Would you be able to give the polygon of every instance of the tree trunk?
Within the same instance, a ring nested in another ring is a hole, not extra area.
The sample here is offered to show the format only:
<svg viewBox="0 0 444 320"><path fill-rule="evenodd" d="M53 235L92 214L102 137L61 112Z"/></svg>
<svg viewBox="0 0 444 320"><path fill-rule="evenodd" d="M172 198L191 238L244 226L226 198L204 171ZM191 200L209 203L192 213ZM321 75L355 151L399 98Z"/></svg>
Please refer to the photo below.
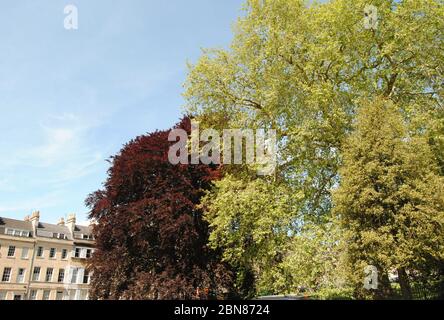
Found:
<svg viewBox="0 0 444 320"><path fill-rule="evenodd" d="M399 268L398 271L398 278L401 289L401 291L403 299L408 300L412 300L412 295L410 283L405 269L403 268Z"/></svg>
<svg viewBox="0 0 444 320"><path fill-rule="evenodd" d="M440 264L442 265L439 267L439 284L438 291L439 289L438 295L438 299L440 300L444 300L444 264Z"/></svg>
<svg viewBox="0 0 444 320"><path fill-rule="evenodd" d="M386 272L381 272L379 279L378 285L378 289L374 292L374 296L373 298L377 300L381 300L390 299L393 295L392 287L391 286L388 275ZM378 268L378 270L383 270L380 268Z"/></svg>

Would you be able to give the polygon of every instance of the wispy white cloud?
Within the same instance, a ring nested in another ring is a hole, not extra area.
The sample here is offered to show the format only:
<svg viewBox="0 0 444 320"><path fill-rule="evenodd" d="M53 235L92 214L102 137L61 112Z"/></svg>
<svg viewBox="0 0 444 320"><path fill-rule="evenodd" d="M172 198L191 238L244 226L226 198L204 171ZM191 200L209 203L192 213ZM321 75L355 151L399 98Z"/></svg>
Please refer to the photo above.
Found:
<svg viewBox="0 0 444 320"><path fill-rule="evenodd" d="M102 153L89 141L89 135L96 127L98 123L89 123L79 116L72 113L56 115L48 115L35 132L35 145L28 148L20 146L11 151L6 159L0 160L1 164L0 173L0 190L18 196L18 189L23 194L30 193L27 197L19 196L4 200L0 204L0 212L17 212L31 209L42 209L56 206L64 198L63 193L68 185L75 183L84 177L95 173L103 168L99 164L105 162ZM14 184L9 183L13 180Z"/></svg>
<svg viewBox="0 0 444 320"><path fill-rule="evenodd" d="M28 148L19 147L3 161L3 165L11 167L18 166L24 166L46 168L53 168L52 172L61 174L67 177L67 171L79 173L89 168L100 159L102 155L91 146L88 140L88 134L97 125L93 124L89 124L79 117L72 114L65 114L61 115L51 115L47 117L46 123L40 123L38 131L34 134L40 138L35 145Z"/></svg>
<svg viewBox="0 0 444 320"><path fill-rule="evenodd" d="M0 213L14 213L19 212L30 213L31 211L38 210L55 207L61 202L61 193L58 191L55 191L42 195L37 196L30 199L24 200L17 203L8 203L0 205Z"/></svg>
<svg viewBox="0 0 444 320"><path fill-rule="evenodd" d="M53 179L49 179L45 182L56 185L60 185L83 177L93 173L98 169L96 165L104 161L104 156L99 152L95 153L87 156L79 162L73 163L68 163L55 173Z"/></svg>
<svg viewBox="0 0 444 320"><path fill-rule="evenodd" d="M104 0L91 1L79 0L80 24L78 31L68 32L63 27L63 2L25 0L5 2L0 11L0 36L2 43L0 59L0 128L3 134L0 144L0 209L7 214L22 216L22 212L41 208L46 221L55 220L63 213L75 211L80 221L87 220L83 203L87 194L97 189L106 178L107 163L103 160L119 151L122 144L137 135L159 128L166 128L175 122L180 113L182 83L186 72L184 63L188 59L195 60L200 54L200 47L210 47L224 43L228 44L232 36L229 25L238 16L239 0L229 0L212 3L202 0L191 3L180 1L172 3L137 0L131 2L117 1L111 6ZM198 17L190 22L190 15Z"/></svg>

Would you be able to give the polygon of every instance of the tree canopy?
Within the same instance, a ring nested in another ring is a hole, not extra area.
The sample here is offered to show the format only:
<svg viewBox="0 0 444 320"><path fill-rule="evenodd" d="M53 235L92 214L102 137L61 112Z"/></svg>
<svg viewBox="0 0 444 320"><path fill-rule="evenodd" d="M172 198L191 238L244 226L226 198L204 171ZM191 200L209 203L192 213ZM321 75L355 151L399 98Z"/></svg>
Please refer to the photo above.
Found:
<svg viewBox="0 0 444 320"><path fill-rule="evenodd" d="M387 281L389 273L397 272L402 292L405 298L411 298L411 290L406 271L437 271L440 262L444 260L444 177L440 176L437 164L430 147L424 137L409 134L405 129L404 122L398 108L389 100L379 99L374 101L363 103L358 113L354 131L345 144L343 153L344 161L340 171L341 181L339 188L335 192L335 212L339 215L345 234L352 280L358 288L362 287L362 273L367 264L376 266L383 281L375 294L380 297L390 294Z"/></svg>
<svg viewBox="0 0 444 320"><path fill-rule="evenodd" d="M429 168L437 178L444 173L444 110L443 106L444 80L444 2L440 0L336 0L310 5L301 0L246 0L244 14L235 25L233 41L228 49L206 49L198 61L192 65L185 86L186 110L198 119L202 128L272 128L278 131L278 166L274 177L253 177L248 167L226 166L223 173L228 173L205 198L206 217L211 227L211 244L224 250L225 259L235 265L243 264L252 254L261 250L261 236L269 237L273 247L265 256L258 254L251 265L255 277L256 291L268 287L271 292L278 293L301 285L315 287L336 281L319 282L321 278L329 278L330 271L306 273L285 288L275 286L277 277L290 279L286 268L282 268L284 261L301 262L308 257L300 248L305 240L314 238L304 235L304 226L322 230L330 223L338 221L333 215L332 191L342 186L340 171L349 143L349 137L354 134L357 113L373 101L385 100L393 104L400 118L398 125L412 138L408 143L420 143L423 152L420 158L402 161L425 161L423 169ZM401 266L414 255L413 261L422 260L424 251L406 251L408 246L428 248L436 254L438 247L419 242L427 240L427 244L443 235L439 226L435 226L437 233L426 236L433 223L422 229L423 237L411 237L399 251L396 262L389 266ZM364 12L368 5L376 6L378 23L372 27L366 26ZM398 192L416 192L407 188L422 188L424 170L416 172L411 168L410 174L420 177ZM312 241L318 252L311 254L311 266L315 265L316 258L328 249L329 243ZM391 248L385 246L381 254L392 255ZM439 215L428 210L426 220ZM399 220L392 228L407 228ZM380 126L374 126L374 135L381 135ZM339 238L343 238L346 231L341 229ZM431 203L433 210L443 210ZM343 239L336 243L348 245ZM231 223L240 227L230 229ZM397 217L408 215L402 211ZM239 190L235 195L231 188ZM426 203L432 195L423 199Z"/></svg>
<svg viewBox="0 0 444 320"><path fill-rule="evenodd" d="M232 275L227 265L221 262L219 252L208 247L208 226L202 217L202 212L197 206L204 191L209 189L211 181L218 178L218 168L204 165L171 165L168 160L168 151L171 144L168 140L169 129L140 136L126 144L118 154L111 158L111 166L103 189L91 194L86 203L91 209L90 217L97 222L94 228L96 243L96 250L90 264L93 274L91 298L100 299L166 299L195 298L198 288L219 294L230 293ZM190 130L190 120L185 118L175 127Z"/></svg>
<svg viewBox="0 0 444 320"><path fill-rule="evenodd" d="M98 224L95 229L98 249L90 264L94 272L92 296L98 298L186 298L199 286L219 292L236 291L244 298L258 295L308 292L319 297L392 298L397 288L389 281L396 274L403 297L412 299L412 288L419 283L431 286L440 281L444 288L444 39L444 0L339 0L310 4L302 0L245 0L244 14L235 25L233 42L228 49L206 49L195 64L191 65L185 85L186 112L199 121L200 129L274 129L277 133L277 167L273 175L257 176L255 164L214 166L173 164L168 162L168 131L158 131L132 140L113 159L104 188L91 195L87 201ZM371 290L363 287L365 266L374 266L379 273L379 287ZM369 25L364 14L371 4L378 22ZM189 120L185 119L178 126L189 130Z"/></svg>

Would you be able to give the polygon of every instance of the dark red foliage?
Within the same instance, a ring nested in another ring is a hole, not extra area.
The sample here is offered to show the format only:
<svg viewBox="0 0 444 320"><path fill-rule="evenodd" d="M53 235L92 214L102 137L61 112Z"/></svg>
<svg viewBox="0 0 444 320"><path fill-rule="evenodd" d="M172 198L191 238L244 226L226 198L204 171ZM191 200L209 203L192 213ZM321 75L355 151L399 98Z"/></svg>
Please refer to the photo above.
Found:
<svg viewBox="0 0 444 320"><path fill-rule="evenodd" d="M219 253L207 247L208 237L208 224L202 220L202 212L196 207L204 191L210 188L212 180L219 177L219 168L202 165L171 165L168 160L168 150L172 142L168 142L169 130L156 132L138 137L124 146L120 153L112 158L112 163L104 189L91 194L86 202L91 209L90 217L98 222L94 229L97 248L89 266L94 275L92 282L91 297L98 299L169 299L194 298L197 288L209 288L211 292L223 293L230 290L232 276L227 266L221 262ZM177 126L190 131L190 120L185 117Z"/></svg>

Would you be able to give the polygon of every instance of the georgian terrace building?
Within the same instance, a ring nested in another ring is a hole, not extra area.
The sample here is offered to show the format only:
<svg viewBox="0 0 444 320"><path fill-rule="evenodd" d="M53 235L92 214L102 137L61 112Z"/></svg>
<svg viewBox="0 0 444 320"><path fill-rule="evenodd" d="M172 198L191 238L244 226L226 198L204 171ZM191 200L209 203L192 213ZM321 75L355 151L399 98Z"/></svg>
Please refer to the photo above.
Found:
<svg viewBox="0 0 444 320"><path fill-rule="evenodd" d="M72 214L68 216L66 224L62 217L57 225L40 222L40 212L34 212L31 216L27 216L24 220L17 220L0 217L0 300L88 300L88 294L90 275L85 268L87 260L92 254L94 250L94 243L91 227L76 225L76 217Z"/></svg>

